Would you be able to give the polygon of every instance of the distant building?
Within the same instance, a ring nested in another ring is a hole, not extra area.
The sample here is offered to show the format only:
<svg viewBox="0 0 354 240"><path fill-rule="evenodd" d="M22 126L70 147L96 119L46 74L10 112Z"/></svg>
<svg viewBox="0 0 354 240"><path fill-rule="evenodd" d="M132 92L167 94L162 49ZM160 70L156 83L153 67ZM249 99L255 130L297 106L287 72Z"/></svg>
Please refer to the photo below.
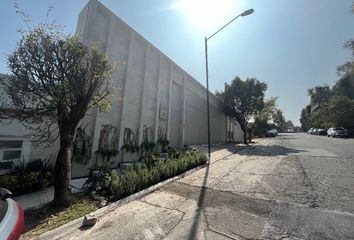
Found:
<svg viewBox="0 0 354 240"><path fill-rule="evenodd" d="M88 45L97 44L103 51L107 51L111 59L120 63L120 70L112 75L115 97L112 102L112 109L107 114L96 109L91 110L82 121L78 130L74 152L85 155L73 160L72 171L73 177L88 176L89 168L101 161L100 150L119 150L118 154L112 157L115 162L129 162L138 160L138 154L121 150L122 145L139 144L145 140L156 143L160 139L166 139L170 140L170 146L181 147L186 144L207 144L207 134L206 89L197 81L98 1L90 0L80 13L78 21L76 34ZM58 143L47 147L37 144L31 140L31 134L16 121L8 125L0 123L0 162L12 161L24 157L25 159L42 158L57 154ZM238 124L228 119L223 113L218 101L214 95L210 93L211 137L212 143L217 143L231 141L242 141L242 133ZM7 158L10 150L14 159Z"/></svg>

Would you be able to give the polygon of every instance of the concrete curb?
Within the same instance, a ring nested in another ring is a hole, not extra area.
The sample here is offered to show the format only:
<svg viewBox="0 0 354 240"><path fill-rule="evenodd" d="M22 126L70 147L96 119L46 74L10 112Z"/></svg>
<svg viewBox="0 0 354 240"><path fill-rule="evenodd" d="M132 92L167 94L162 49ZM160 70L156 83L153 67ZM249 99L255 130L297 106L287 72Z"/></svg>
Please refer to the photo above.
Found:
<svg viewBox="0 0 354 240"><path fill-rule="evenodd" d="M99 218L121 206L143 197L148 194L155 191L160 188L167 184L182 178L203 168L207 166L207 164L203 164L174 177L171 178L156 184L148 188L112 203L89 214ZM84 217L80 217L55 229L42 234L36 238L41 240L52 239L56 236L65 231L74 227L78 229L81 225Z"/></svg>
<svg viewBox="0 0 354 240"><path fill-rule="evenodd" d="M127 204L133 201L143 197L172 182L178 180L199 170L207 166L208 163L201 165L187 171L176 176L156 184L146 189L140 191L136 193L117 201L110 204L89 214L99 218L100 218L108 213L125 204ZM75 228L79 228L82 224L84 217L80 217L55 229L42 234L35 239L44 240L54 239L58 235L70 229ZM217 162L231 155L243 150L249 146L243 146L238 150L220 157L214 160L212 160L210 164Z"/></svg>

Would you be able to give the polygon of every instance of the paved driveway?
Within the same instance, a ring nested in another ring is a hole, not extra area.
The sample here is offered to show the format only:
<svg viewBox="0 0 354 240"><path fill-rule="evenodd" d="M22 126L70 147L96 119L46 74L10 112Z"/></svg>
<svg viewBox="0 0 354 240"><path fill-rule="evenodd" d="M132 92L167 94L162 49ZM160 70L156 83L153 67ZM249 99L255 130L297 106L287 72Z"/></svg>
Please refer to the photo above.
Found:
<svg viewBox="0 0 354 240"><path fill-rule="evenodd" d="M87 230L72 229L56 237L66 239L209 239L354 239L354 140L334 139L303 134L284 134L276 138L260 140L257 144L213 162L212 164L180 180L174 182L147 196L109 212L92 228Z"/></svg>

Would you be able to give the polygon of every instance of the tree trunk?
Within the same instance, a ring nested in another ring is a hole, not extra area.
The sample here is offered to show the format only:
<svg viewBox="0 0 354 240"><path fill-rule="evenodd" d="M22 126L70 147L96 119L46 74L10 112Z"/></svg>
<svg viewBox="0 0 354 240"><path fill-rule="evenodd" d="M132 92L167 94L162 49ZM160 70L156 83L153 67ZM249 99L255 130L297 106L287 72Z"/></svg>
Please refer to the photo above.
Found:
<svg viewBox="0 0 354 240"><path fill-rule="evenodd" d="M241 125L241 129L243 132L243 136L244 144L248 145L247 138L247 123L245 127L245 125Z"/></svg>
<svg viewBox="0 0 354 240"><path fill-rule="evenodd" d="M247 137L247 133L248 132L244 131L244 144L247 144L248 145Z"/></svg>
<svg viewBox="0 0 354 240"><path fill-rule="evenodd" d="M61 207L65 207L69 206L70 202L69 203L70 197L70 191L69 186L71 178L71 162L73 151L73 136L70 134L63 134L63 136L60 136L60 148L59 152L57 156L55 167L54 190L54 198L53 202L54 206Z"/></svg>

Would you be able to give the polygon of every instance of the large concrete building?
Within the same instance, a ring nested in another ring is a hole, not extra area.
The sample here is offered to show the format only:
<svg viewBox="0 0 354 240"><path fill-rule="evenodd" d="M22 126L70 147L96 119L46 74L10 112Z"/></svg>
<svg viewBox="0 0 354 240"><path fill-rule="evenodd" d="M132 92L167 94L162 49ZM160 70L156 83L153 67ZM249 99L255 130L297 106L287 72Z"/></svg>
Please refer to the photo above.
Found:
<svg viewBox="0 0 354 240"><path fill-rule="evenodd" d="M86 161L73 161L73 178L88 175L88 168L100 161L99 150L106 149L120 150L123 145L135 143L139 144L143 141L155 142L162 139L169 139L170 146L179 147L184 145L203 144L207 143L207 120L206 89L197 81L170 59L140 35L97 0L90 0L81 12L79 16L76 34L88 45L96 44L103 51L107 52L111 60L117 62L120 67L112 76L114 96L112 102L112 106L110 112L102 112L98 109L91 110L83 120L79 130L77 144L79 149L85 143ZM214 95L210 93L211 139L212 143L217 143L229 141L242 141L242 136L239 126L224 115L218 101ZM137 154L131 154L121 150L115 157L116 162L127 162L137 160ZM36 157L42 153L32 148L30 141L24 140L27 144L22 154L31 157ZM0 126L0 140L10 141L9 134L3 134L4 126ZM48 148L47 153L56 154L57 146L55 145ZM21 133L15 134L17 139L28 134L22 128ZM0 155L2 150L0 142ZM25 150L30 152L25 154Z"/></svg>

